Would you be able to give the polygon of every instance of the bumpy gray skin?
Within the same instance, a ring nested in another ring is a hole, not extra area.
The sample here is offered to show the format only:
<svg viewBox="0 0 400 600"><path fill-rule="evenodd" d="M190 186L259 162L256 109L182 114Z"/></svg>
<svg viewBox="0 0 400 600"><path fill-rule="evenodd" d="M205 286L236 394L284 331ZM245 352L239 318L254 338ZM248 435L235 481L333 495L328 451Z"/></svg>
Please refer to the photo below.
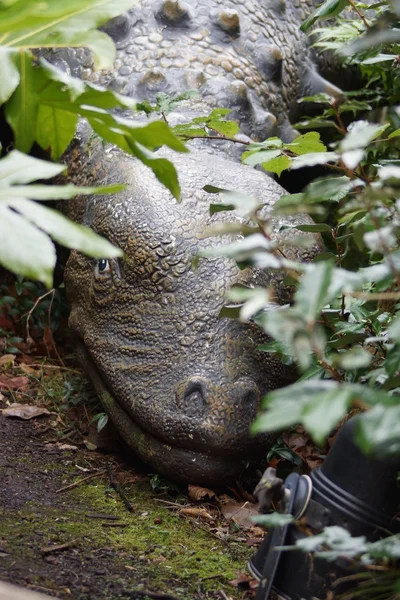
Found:
<svg viewBox="0 0 400 600"><path fill-rule="evenodd" d="M207 184L241 190L254 195L271 207L284 191L272 179L248 167L205 153L182 155L164 152L177 165L182 191L182 203L178 204L145 166L113 148L104 149L100 142L92 142L86 155L87 138L76 141L68 156L73 182L81 184L125 182L129 188L117 196L76 202L72 208L72 216L108 238L125 252L125 260L110 260L102 272L97 262L73 251L66 268L65 281L71 307L70 326L79 335L82 360L107 411L128 445L155 469L172 478L206 484L231 480L240 474L243 459L267 448L273 436L249 437L249 427L259 407L261 397L268 391L293 381L295 373L267 354L255 349L267 339L256 326L218 317L231 284L239 282L254 286L267 286L274 282L283 301L285 292L279 275L248 269L240 271L234 262L220 258L201 261L197 270L193 270L192 261L200 249L227 241L220 238L201 239L206 227L227 220L235 220L231 213L218 213L209 217L210 196L201 189ZM303 255L305 261L321 249L317 236L314 247Z"/></svg>
<svg viewBox="0 0 400 600"><path fill-rule="evenodd" d="M202 261L197 271L191 268L192 259L200 249L223 240L201 239L206 227L222 220L233 220L232 212L209 216L210 197L201 189L208 184L253 194L270 207L284 191L266 175L222 157L212 148L181 156L165 153L177 166L184 200L180 206L160 184L146 167L117 150L89 140L90 134L83 130L65 157L73 182L87 185L126 182L129 189L119 196L74 203L71 216L100 232L125 251L124 261L111 260L101 273L99 264L73 251L66 269L66 285L71 308L70 327L78 334L82 362L96 387L103 405L128 445L150 466L171 478L205 484L234 480L241 472L243 458L265 452L274 436L249 437L249 429L264 393L293 381L295 373L255 347L267 339L255 326L219 317L226 291L236 282L265 287L274 282L278 300L288 300L280 275L251 270L240 271L233 262L222 259ZM297 99L303 94L326 90L328 84L317 75L298 27L315 2L309 0L265 0L256 4L252 1L166 0L157 4L144 0L141 5L106 27L118 44L118 56L113 73L94 73L86 50L57 51L53 57L58 65L81 77L116 88L139 99L153 99L158 90L174 95L194 87L199 89L199 97L186 103L174 121L209 112L213 106L231 107L244 132L260 139L276 133L288 141L295 134L289 122L297 115ZM317 236L314 247L301 256L306 261L321 249Z"/></svg>
<svg viewBox="0 0 400 600"><path fill-rule="evenodd" d="M51 61L81 78L107 86L140 100L154 100L156 94L161 91L173 96L189 89L198 89L199 96L179 108L178 120L209 112L215 106L233 109L231 116L240 123L242 131L256 141L276 134L286 141L291 141L296 134L291 125L298 117L298 99L302 96L325 91L335 95L340 94L340 90L326 82L317 72L307 44L307 38L299 29L301 22L320 1L313 0L142 0L139 5L123 16L113 20L105 28L118 45L117 58L112 72L93 72L91 55L87 50L57 50Z"/></svg>

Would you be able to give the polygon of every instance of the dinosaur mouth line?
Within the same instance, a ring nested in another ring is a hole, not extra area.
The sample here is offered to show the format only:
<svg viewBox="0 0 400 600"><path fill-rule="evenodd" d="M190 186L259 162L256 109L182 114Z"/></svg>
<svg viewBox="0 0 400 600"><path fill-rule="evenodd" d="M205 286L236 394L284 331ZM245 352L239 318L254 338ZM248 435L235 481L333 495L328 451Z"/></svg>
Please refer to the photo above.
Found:
<svg viewBox="0 0 400 600"><path fill-rule="evenodd" d="M231 480L237 477L243 468L238 458L230 458L222 456L212 456L208 454L169 444L151 434L139 425L121 405L109 389L96 365L83 343L81 347L85 354L85 361L86 370L95 387L103 406L125 443L145 462L165 475L178 480L195 482L220 483Z"/></svg>

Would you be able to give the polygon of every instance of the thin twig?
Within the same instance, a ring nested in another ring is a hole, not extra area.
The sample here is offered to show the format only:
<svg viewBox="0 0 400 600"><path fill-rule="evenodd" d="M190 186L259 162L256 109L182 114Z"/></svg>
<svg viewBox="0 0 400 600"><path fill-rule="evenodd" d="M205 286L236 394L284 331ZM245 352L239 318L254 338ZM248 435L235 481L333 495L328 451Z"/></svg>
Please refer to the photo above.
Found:
<svg viewBox="0 0 400 600"><path fill-rule="evenodd" d="M204 136L198 135L189 136L191 135L180 134L179 138L180 137L184 137L185 141L189 141L193 139L213 140L228 141L245 145L249 146L252 142L244 140L240 140L235 138L225 136L215 135L208 135Z"/></svg>
<svg viewBox="0 0 400 600"><path fill-rule="evenodd" d="M64 363L60 356L56 347L52 333L51 324L51 312L55 294L55 288L53 288L38 298L37 299L32 307L27 314L26 327L26 338L28 342L31 338L30 333L30 327L29 323L33 312L41 301L47 296L51 295L51 298L48 310L48 324L50 336L51 345L56 355L57 359L62 366L65 367ZM49 356L49 349L47 348L47 352ZM48 346L45 339L45 341L46 347Z"/></svg>
<svg viewBox="0 0 400 600"><path fill-rule="evenodd" d="M94 514L86 514L85 516L90 519L97 519L115 521L119 521L121 517L114 515Z"/></svg>
<svg viewBox="0 0 400 600"><path fill-rule="evenodd" d="M55 295L55 290L53 287L53 293L51 296L51 298L48 310L48 324L51 344L56 355L57 359L62 366L65 366L62 359L59 354L55 343L52 331L51 324L51 312L54 299ZM46 339L45 342L46 344Z"/></svg>
<svg viewBox="0 0 400 600"><path fill-rule="evenodd" d="M349 2L349 3L355 11L359 16L363 22L367 29L371 28L370 27L370 25L363 14L361 12L356 5L355 6L354 0L348 0Z"/></svg>
<svg viewBox="0 0 400 600"><path fill-rule="evenodd" d="M373 301L374 300L378 301L383 300L400 300L400 292L388 292L370 293L364 292L348 291L343 293L347 296L350 296L356 298Z"/></svg>
<svg viewBox="0 0 400 600"><path fill-rule="evenodd" d="M55 493L60 493L69 489L70 489L74 488L78 486L82 483L97 476L99 476L105 474L105 470L103 470L103 471L92 474L85 477L73 483L58 489Z"/></svg>
<svg viewBox="0 0 400 600"><path fill-rule="evenodd" d="M76 545L79 540L79 538L59 545L51 546L40 549L41 554L48 554L61 550L67 549L76 546Z"/></svg>
<svg viewBox="0 0 400 600"><path fill-rule="evenodd" d="M129 512L133 512L133 507L132 505L123 491L119 485L114 478L111 467L110 463L107 463L106 467L110 482L111 486L113 487L118 494Z"/></svg>
<svg viewBox="0 0 400 600"><path fill-rule="evenodd" d="M136 590L132 590L132 594L143 596L146 596L154 600L179 600L177 597L172 595L168 593L167 594L159 592L154 592L149 590L145 590L137 589Z"/></svg>

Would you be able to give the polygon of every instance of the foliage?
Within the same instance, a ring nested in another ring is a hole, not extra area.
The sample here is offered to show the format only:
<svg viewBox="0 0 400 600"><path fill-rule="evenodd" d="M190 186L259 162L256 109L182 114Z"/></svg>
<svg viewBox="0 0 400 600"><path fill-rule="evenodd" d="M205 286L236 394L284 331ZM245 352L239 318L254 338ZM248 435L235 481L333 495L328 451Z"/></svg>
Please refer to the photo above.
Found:
<svg viewBox="0 0 400 600"><path fill-rule="evenodd" d="M305 167L323 166L326 173L298 193L283 196L267 216L256 199L225 190L217 210L237 210L247 218L238 241L202 251L202 256L225 256L235 259L240 267L251 266L285 272L287 283L294 287L293 304L280 307L273 302L273 291L235 287L226 298L231 302L222 314L256 322L273 340L261 350L278 356L287 364L295 364L300 372L300 379L292 385L269 393L264 400L262 412L253 425L253 432L280 430L301 422L318 445L322 444L351 408L360 410L356 441L367 455L379 457L400 456L400 199L399 137L400 133L400 87L398 57L400 2L385 0L368 7L362 3L345 0L326 0L303 26L304 31L320 18L334 17L346 7L354 8L357 13L345 14L323 29L313 30L317 47L340 51L345 63L358 66L366 81L361 91L347 93L339 100L322 93L302 100L320 103L323 110L321 116L303 119L299 125L304 128L330 129L334 140L326 148L316 131L309 131L289 144L275 137L248 146L242 161L280 175L283 170L293 171ZM278 240L271 217L307 213L313 216L315 224L284 226L302 231L300 255L307 236L310 247L316 242L312 235L321 234L327 250L306 264L294 258L292 246L287 254L287 240ZM331 545L330 556L350 556L349 552L362 561L392 557L392 550L398 553L398 537L389 537L383 546L354 541L346 532L350 542ZM308 538L304 541L316 549L332 540L326 530L320 538Z"/></svg>
<svg viewBox="0 0 400 600"><path fill-rule="evenodd" d="M135 102L112 91L75 79L34 54L32 49L88 46L93 53L95 69L111 68L115 55L115 46L110 37L96 28L131 7L135 0L105 0L100 3L94 0L73 0L67 3L56 0L41 3L34 0L1 0L0 5L0 106L3 106L5 118L12 130L14 151L0 161L0 234L3 242L0 254L0 262L15 273L40 280L50 287L55 259L55 250L49 236L68 247L73 247L95 257L121 255L120 251L88 230L70 222L59 214L38 203L32 204L32 198L39 201L69 198L79 193L91 194L117 192L119 188L97 188L78 190L70 186L56 188L24 184L51 177L64 170L64 166L52 165L22 155L29 152L35 143L50 153L53 159L59 160L74 135L79 117L87 119L96 134L134 156L152 168L157 177L178 200L180 193L176 170L170 162L153 154L158 147L165 145L177 151L186 151L185 146L172 132L163 120L142 124L116 114L115 109L133 111ZM21 233L19 240L15 239L15 230Z"/></svg>

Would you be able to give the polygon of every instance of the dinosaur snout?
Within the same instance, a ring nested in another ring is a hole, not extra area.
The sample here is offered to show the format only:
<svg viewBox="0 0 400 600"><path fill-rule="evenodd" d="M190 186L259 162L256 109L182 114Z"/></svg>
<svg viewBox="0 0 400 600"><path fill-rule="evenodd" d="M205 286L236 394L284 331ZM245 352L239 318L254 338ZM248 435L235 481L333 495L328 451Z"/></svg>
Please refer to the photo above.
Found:
<svg viewBox="0 0 400 600"><path fill-rule="evenodd" d="M251 423L255 417L260 403L261 393L256 383L248 377L243 377L234 382L224 385L214 383L209 379L199 376L193 376L178 384L176 389L177 417L187 434L186 443L193 448L205 450L213 448L223 453L232 453L251 444L251 439L249 430ZM184 433L181 439L186 437Z"/></svg>

